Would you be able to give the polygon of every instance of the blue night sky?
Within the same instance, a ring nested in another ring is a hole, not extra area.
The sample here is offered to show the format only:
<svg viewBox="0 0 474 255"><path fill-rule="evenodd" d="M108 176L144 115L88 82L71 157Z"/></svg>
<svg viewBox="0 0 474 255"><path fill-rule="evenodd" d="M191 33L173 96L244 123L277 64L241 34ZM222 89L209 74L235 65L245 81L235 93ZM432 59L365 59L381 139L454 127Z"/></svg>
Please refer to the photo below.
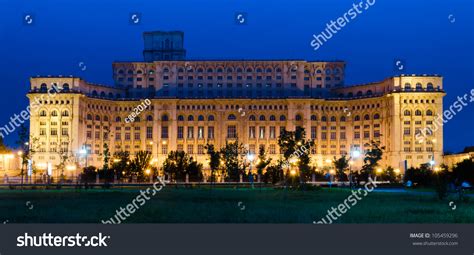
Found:
<svg viewBox="0 0 474 255"><path fill-rule="evenodd" d="M77 1L55 0L0 0L0 72L2 92L0 96L0 125L5 125L14 113L18 113L28 105L26 96L29 86L29 77L37 75L75 75L95 83L112 84L112 62L116 60L142 60L142 32L149 30L180 30L185 32L185 44L188 58L273 59L287 59L292 58L314 60L343 60L347 61L346 84L353 84L377 81L396 74L393 61L399 58L406 62L406 73L419 73L440 74L444 76L444 87L447 93L444 102L446 108L462 95L474 88L474 2L463 0L392 0L377 0L374 6L349 23L316 52L310 46L312 35L320 33L331 19L335 20L350 8L354 1L316 0L274 0L270 1L230 0L177 1L145 0L124 1L114 0L85 0ZM445 150L454 152L474 143L473 123L474 107L472 103L445 125ZM139 25L130 25L129 20L130 13L141 13L143 19ZM235 23L236 12L246 12L247 22L244 26ZM33 14L33 25L25 25L22 18L27 14ZM5 140L10 145L14 145L17 135L10 135ZM85 72L78 66L81 61L87 66ZM453 23L447 18L451 15L456 19Z"/></svg>

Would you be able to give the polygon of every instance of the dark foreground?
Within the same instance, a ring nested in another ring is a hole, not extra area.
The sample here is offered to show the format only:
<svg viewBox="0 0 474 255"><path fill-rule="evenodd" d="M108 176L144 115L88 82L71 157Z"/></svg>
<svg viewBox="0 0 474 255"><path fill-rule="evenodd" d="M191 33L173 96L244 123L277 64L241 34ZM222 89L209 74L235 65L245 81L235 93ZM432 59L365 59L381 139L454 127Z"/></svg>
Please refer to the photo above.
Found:
<svg viewBox="0 0 474 255"><path fill-rule="evenodd" d="M348 189L324 189L312 191L295 191L267 188L261 189L234 189L230 188L204 189L178 188L167 186L144 204L134 213L125 219L123 223L305 223L310 224L326 216L328 210L341 204L350 194ZM55 190L0 190L0 222L9 224L14 223L99 223L114 216L117 209L124 208L140 193L138 187L133 189ZM460 202L454 195L444 200L438 200L435 195L428 192L410 192L406 193L384 192L372 192L365 197L334 222L337 223L474 223L474 206L472 201Z"/></svg>

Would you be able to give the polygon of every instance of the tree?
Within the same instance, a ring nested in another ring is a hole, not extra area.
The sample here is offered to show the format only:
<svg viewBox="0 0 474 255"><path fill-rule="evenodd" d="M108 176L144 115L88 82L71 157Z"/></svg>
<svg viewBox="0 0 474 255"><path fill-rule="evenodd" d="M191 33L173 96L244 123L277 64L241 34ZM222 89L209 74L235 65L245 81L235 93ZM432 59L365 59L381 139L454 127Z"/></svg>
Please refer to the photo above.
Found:
<svg viewBox="0 0 474 255"><path fill-rule="evenodd" d="M185 180L187 174L191 180L196 181L202 179L202 170L203 166L199 163L192 158L194 157L189 157L185 152L181 151L170 151L163 165L164 172L169 174L172 180Z"/></svg>
<svg viewBox="0 0 474 255"><path fill-rule="evenodd" d="M146 151L138 151L135 156L133 160L131 161L129 169L130 169L132 177L133 176L137 176L137 180L142 181L145 179L145 170L150 168L150 164L151 160L152 157L150 152Z"/></svg>
<svg viewBox="0 0 474 255"><path fill-rule="evenodd" d="M277 183L283 180L283 167L284 161L281 159L279 159L276 164L268 166L263 178L265 183L270 182L273 184Z"/></svg>
<svg viewBox="0 0 474 255"><path fill-rule="evenodd" d="M129 169L130 159L130 155L128 151L119 151L114 153L114 160L112 166L113 171L115 175L119 178L123 177L122 176L126 177L130 177L131 175L130 171L127 169Z"/></svg>
<svg viewBox="0 0 474 255"><path fill-rule="evenodd" d="M243 163L243 159L246 155L247 151L243 145L238 143L238 139L237 141L231 142L226 141L225 147L222 148L220 152L222 160L223 159L226 172L226 178L231 181L236 181L240 178L240 174L245 174L245 166Z"/></svg>
<svg viewBox="0 0 474 255"><path fill-rule="evenodd" d="M211 183L215 182L215 175L214 177L215 172L219 170L221 157L221 153L218 151L216 151L213 144L207 144L205 147L207 155L209 156L209 165L211 172Z"/></svg>
<svg viewBox="0 0 474 255"><path fill-rule="evenodd" d="M265 149L262 145L259 149L258 161L257 162L256 166L257 172L260 176L263 174L263 170L270 164L271 160L272 159L266 159Z"/></svg>
<svg viewBox="0 0 474 255"><path fill-rule="evenodd" d="M463 182L467 182L471 184L472 186L474 183L474 162L472 158L468 159L466 159L456 164L453 168L453 180L455 184L455 185L460 186Z"/></svg>
<svg viewBox="0 0 474 255"><path fill-rule="evenodd" d="M393 183L397 181L397 175L396 177L395 171L390 165L381 175L381 179L385 181L389 181L389 182Z"/></svg>
<svg viewBox="0 0 474 255"><path fill-rule="evenodd" d="M334 157L333 163L336 170L336 173L339 179L339 181L344 181L346 178L345 171L348 169L349 165L349 159L345 157L347 156L345 155L341 156L343 157L338 158Z"/></svg>
<svg viewBox="0 0 474 255"><path fill-rule="evenodd" d="M295 131L291 131L283 130L278 139L278 144L285 160L286 160L285 165L289 166L289 163L292 158L296 158L299 172L300 183L305 183L308 179L310 175L311 171L311 167L309 165L310 161L309 150L314 144L314 142L310 140L306 140L306 134L304 128L298 126Z"/></svg>
<svg viewBox="0 0 474 255"><path fill-rule="evenodd" d="M176 180L180 179L181 180L184 178L185 174L185 170L189 161L188 156L184 151L170 151L166 159L163 164L163 169L165 173L169 174L171 180Z"/></svg>
<svg viewBox="0 0 474 255"><path fill-rule="evenodd" d="M106 173L109 167L110 152L108 143L107 141L109 140L110 128L108 127L104 127L105 131L103 137L103 154L104 160L103 169Z"/></svg>
<svg viewBox="0 0 474 255"><path fill-rule="evenodd" d="M363 175L367 181L369 176L373 176L374 170L378 165L378 162L382 159L383 151L386 148L383 146L381 146L380 142L376 141L371 141L370 144L365 144L371 147L365 152L364 163L361 170Z"/></svg>

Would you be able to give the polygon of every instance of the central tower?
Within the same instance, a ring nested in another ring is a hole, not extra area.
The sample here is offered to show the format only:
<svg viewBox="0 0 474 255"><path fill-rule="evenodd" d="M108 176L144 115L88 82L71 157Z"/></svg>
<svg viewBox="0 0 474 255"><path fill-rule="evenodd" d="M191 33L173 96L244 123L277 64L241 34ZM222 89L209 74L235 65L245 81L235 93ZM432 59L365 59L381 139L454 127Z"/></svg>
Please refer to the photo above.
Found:
<svg viewBox="0 0 474 255"><path fill-rule="evenodd" d="M184 33L180 31L171 31L167 32L161 31L155 31L151 32L144 32L143 36L144 40L144 49L143 54L145 62L150 62L164 60L184 60L186 56L186 51L184 48Z"/></svg>

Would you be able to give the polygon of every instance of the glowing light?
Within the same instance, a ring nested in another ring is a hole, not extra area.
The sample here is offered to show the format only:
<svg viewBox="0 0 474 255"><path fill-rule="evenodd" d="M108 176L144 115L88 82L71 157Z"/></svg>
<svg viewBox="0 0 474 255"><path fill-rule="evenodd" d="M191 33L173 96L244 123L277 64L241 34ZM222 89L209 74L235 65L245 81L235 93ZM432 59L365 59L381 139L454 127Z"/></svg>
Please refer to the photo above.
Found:
<svg viewBox="0 0 474 255"><path fill-rule="evenodd" d="M47 168L47 164L45 163L40 162L42 163L38 163L37 162L36 167L43 170Z"/></svg>
<svg viewBox="0 0 474 255"><path fill-rule="evenodd" d="M79 153L84 155L87 154L87 150L85 149L81 149L79 152Z"/></svg>
<svg viewBox="0 0 474 255"><path fill-rule="evenodd" d="M21 150L17 152L18 156L22 156L23 154L23 150L22 152Z"/></svg>
<svg viewBox="0 0 474 255"><path fill-rule="evenodd" d="M152 145L153 145L153 141L150 141L149 144Z"/></svg>
<svg viewBox="0 0 474 255"><path fill-rule="evenodd" d="M440 168L439 167L435 167L434 170L436 172L440 171Z"/></svg>
<svg viewBox="0 0 474 255"><path fill-rule="evenodd" d="M331 159L327 159L324 161L328 164L329 164L333 161Z"/></svg>
<svg viewBox="0 0 474 255"><path fill-rule="evenodd" d="M333 169L332 169L328 172L332 175L333 175L337 172Z"/></svg>
<svg viewBox="0 0 474 255"><path fill-rule="evenodd" d="M148 175L152 172L151 171L150 169L146 169L145 172L146 175Z"/></svg>
<svg viewBox="0 0 474 255"><path fill-rule="evenodd" d="M432 166L436 165L435 164L435 161L433 160L432 160L428 163Z"/></svg>
<svg viewBox="0 0 474 255"><path fill-rule="evenodd" d="M352 154L352 158L356 158L360 157L361 154L359 150L354 150L353 152L352 150L351 156Z"/></svg>
<svg viewBox="0 0 474 255"><path fill-rule="evenodd" d="M254 155L252 154L247 154L247 158L249 161L253 161L254 159Z"/></svg>
<svg viewBox="0 0 474 255"><path fill-rule="evenodd" d="M71 171L75 171L76 170L76 166L74 165L68 165L67 167L66 165L66 170Z"/></svg>
<svg viewBox="0 0 474 255"><path fill-rule="evenodd" d="M376 171L378 173L382 173L383 169L382 171L382 168L377 168Z"/></svg>
<svg viewBox="0 0 474 255"><path fill-rule="evenodd" d="M400 175L400 169L396 168L398 169L394 169L394 173L398 175L399 173Z"/></svg>
<svg viewBox="0 0 474 255"><path fill-rule="evenodd" d="M432 142L435 143L438 141L434 138L433 140L432 138Z"/></svg>
<svg viewBox="0 0 474 255"><path fill-rule="evenodd" d="M162 144L165 145L167 144L167 141L162 141Z"/></svg>
<svg viewBox="0 0 474 255"><path fill-rule="evenodd" d="M122 171L122 175L125 175L125 171Z"/></svg>
<svg viewBox="0 0 474 255"><path fill-rule="evenodd" d="M116 163L122 161L119 159L115 159L112 161Z"/></svg>
<svg viewBox="0 0 474 255"><path fill-rule="evenodd" d="M300 146L303 144L300 142L298 142L297 145Z"/></svg>
<svg viewBox="0 0 474 255"><path fill-rule="evenodd" d="M350 160L349 163L349 165L352 165L350 166L354 165L354 161Z"/></svg>
<svg viewBox="0 0 474 255"><path fill-rule="evenodd" d="M297 161L297 159L295 158L291 158L289 161L290 164L295 164Z"/></svg>
<svg viewBox="0 0 474 255"><path fill-rule="evenodd" d="M14 157L14 155L12 154L5 154L2 156L6 159L13 159Z"/></svg>
<svg viewBox="0 0 474 255"><path fill-rule="evenodd" d="M296 175L296 170L291 170L290 173L292 176Z"/></svg>

